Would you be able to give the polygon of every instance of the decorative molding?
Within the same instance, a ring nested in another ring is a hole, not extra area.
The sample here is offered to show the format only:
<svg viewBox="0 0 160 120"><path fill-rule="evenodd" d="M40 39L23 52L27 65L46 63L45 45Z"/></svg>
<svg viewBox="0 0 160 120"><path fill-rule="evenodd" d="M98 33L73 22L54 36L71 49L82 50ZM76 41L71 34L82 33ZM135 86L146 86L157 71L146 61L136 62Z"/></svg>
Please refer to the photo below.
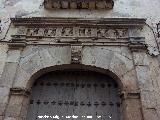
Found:
<svg viewBox="0 0 160 120"><path fill-rule="evenodd" d="M26 45L25 41L24 43L22 42L17 43L19 42L15 43L8 43L9 49L17 49L24 48Z"/></svg>
<svg viewBox="0 0 160 120"><path fill-rule="evenodd" d="M82 46L80 45L71 45L71 64L80 64L82 59Z"/></svg>
<svg viewBox="0 0 160 120"><path fill-rule="evenodd" d="M11 88L10 90L10 94L13 95L23 95L27 96L30 95L30 91L26 89L22 88Z"/></svg>
<svg viewBox="0 0 160 120"><path fill-rule="evenodd" d="M80 27L66 27L58 26L60 27L46 28L27 28L26 37L35 37L44 38L42 37L51 38L59 37L64 38L69 38L67 37L73 38L77 37L78 38L90 38L88 37L97 38L114 38L112 39L117 38L115 39L120 38L127 38L128 36L128 30L126 29L119 29L103 28L88 28L82 27L84 28Z"/></svg>
<svg viewBox="0 0 160 120"><path fill-rule="evenodd" d="M129 41L130 41L129 47L132 52L136 52L140 51L147 50L147 45L145 43L145 38L143 37L130 37Z"/></svg>
<svg viewBox="0 0 160 120"><path fill-rule="evenodd" d="M112 9L114 5L114 4L113 0L44 0L44 5L46 9Z"/></svg>
<svg viewBox="0 0 160 120"><path fill-rule="evenodd" d="M118 27L125 28L139 26L143 26L145 24L146 20L147 19L130 18L99 18L95 19L79 18L55 18L49 17L51 18L43 17L34 17L30 18L11 18L12 23L16 26L20 26L41 27L47 27L63 25L66 26L81 26L86 27L90 26L95 27L113 27L113 28Z"/></svg>
<svg viewBox="0 0 160 120"><path fill-rule="evenodd" d="M129 34L129 30L132 28L141 28L143 27L145 23L145 19L141 19L121 18L113 18L95 19L91 19L69 18L47 18L39 17L37 18L11 18L12 24L15 28L15 33L12 33L11 38L11 39L8 44L12 47L13 45L13 48L20 47L24 47L28 44L49 44L47 45L56 44L73 44L94 45L123 46L127 46L131 43L130 47L135 46L135 42L134 45ZM136 45L141 45L141 43L136 43Z"/></svg>
<svg viewBox="0 0 160 120"><path fill-rule="evenodd" d="M126 99L140 99L140 92L138 91L133 92L135 91L132 92L125 92L123 91L120 96L121 96L121 98L125 100Z"/></svg>

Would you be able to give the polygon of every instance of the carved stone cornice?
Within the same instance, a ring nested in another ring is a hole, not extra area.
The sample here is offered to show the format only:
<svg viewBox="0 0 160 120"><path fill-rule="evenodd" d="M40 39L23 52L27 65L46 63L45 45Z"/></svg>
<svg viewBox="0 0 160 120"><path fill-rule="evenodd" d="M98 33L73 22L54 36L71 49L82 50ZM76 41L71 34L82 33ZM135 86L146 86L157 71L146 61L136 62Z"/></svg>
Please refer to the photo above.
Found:
<svg viewBox="0 0 160 120"><path fill-rule="evenodd" d="M143 27L145 23L145 19L141 19L121 18L112 18L96 19L92 19L70 18L48 18L38 17L36 18L11 18L12 24L15 28L15 33L12 32L11 39L9 43L10 46L13 46L22 47L28 44L50 44L48 45L55 44L71 44L96 45L123 46L127 46L132 43L133 43L129 34L129 29L132 28L141 28ZM137 43L138 45L142 43Z"/></svg>
<svg viewBox="0 0 160 120"><path fill-rule="evenodd" d="M114 4L113 0L44 0L44 5L46 9L112 9L114 5Z"/></svg>
<svg viewBox="0 0 160 120"><path fill-rule="evenodd" d="M13 95L22 95L26 96L30 95L30 91L26 89L22 88L11 88L10 90L10 94Z"/></svg>
<svg viewBox="0 0 160 120"><path fill-rule="evenodd" d="M36 26L43 27L64 25L67 26L82 26L89 27L87 26L98 27L96 26L103 27L125 27L125 28L137 26L143 26L145 24L146 20L147 19L131 18L101 18L97 19L79 18L55 18L49 17L51 18L43 17L33 17L31 18L11 18L12 23L16 26L31 26L35 27Z"/></svg>

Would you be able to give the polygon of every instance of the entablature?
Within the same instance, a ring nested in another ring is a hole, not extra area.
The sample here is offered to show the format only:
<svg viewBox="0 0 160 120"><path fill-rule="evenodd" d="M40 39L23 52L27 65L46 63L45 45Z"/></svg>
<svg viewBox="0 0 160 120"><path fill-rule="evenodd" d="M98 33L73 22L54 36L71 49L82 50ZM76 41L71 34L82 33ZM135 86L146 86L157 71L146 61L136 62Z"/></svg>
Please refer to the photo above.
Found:
<svg viewBox="0 0 160 120"><path fill-rule="evenodd" d="M90 19L70 18L13 18L11 19L14 33L12 32L10 40L8 44L11 46L15 46L14 45L19 47L20 45L24 46L28 44L45 44L52 45L59 44L57 45L72 44L90 45L123 46L130 46L133 50L134 46L141 46L137 48L144 48L145 46L144 47L145 41L144 43L145 38L142 36L137 36L131 33L132 29L142 29L145 23L145 19L141 19L119 18L112 18L94 19Z"/></svg>

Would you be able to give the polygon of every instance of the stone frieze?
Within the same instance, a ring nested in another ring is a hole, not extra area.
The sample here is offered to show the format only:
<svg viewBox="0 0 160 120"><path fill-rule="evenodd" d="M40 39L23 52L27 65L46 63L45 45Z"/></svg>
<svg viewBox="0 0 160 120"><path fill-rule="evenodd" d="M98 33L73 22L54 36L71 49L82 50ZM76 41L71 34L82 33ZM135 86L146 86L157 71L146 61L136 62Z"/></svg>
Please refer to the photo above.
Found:
<svg viewBox="0 0 160 120"><path fill-rule="evenodd" d="M113 0L44 0L44 5L46 9L112 9L114 5L114 4Z"/></svg>
<svg viewBox="0 0 160 120"><path fill-rule="evenodd" d="M142 28L145 23L145 19L135 19L117 18L95 19L90 19L70 18L13 18L11 19L12 23L12 29L10 29L11 33L11 38L8 44L12 45L21 45L23 46L29 44L72 44L99 45L124 46L122 45L128 46L128 44L135 44L136 41L136 45L141 44L145 41L141 39L137 39L137 38L141 38L141 36L133 36L135 35L130 36L130 33L131 29L136 28Z"/></svg>

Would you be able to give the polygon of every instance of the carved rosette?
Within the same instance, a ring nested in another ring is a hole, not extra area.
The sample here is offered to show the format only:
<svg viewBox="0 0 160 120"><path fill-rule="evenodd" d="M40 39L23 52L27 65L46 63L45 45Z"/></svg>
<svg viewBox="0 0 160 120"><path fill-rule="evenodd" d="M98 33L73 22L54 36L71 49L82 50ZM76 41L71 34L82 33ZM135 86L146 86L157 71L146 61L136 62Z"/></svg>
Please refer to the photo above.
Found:
<svg viewBox="0 0 160 120"><path fill-rule="evenodd" d="M44 5L46 9L112 9L114 5L114 4L113 0L44 0Z"/></svg>
<svg viewBox="0 0 160 120"><path fill-rule="evenodd" d="M74 64L80 64L82 59L82 46L80 45L71 45L71 63Z"/></svg>

